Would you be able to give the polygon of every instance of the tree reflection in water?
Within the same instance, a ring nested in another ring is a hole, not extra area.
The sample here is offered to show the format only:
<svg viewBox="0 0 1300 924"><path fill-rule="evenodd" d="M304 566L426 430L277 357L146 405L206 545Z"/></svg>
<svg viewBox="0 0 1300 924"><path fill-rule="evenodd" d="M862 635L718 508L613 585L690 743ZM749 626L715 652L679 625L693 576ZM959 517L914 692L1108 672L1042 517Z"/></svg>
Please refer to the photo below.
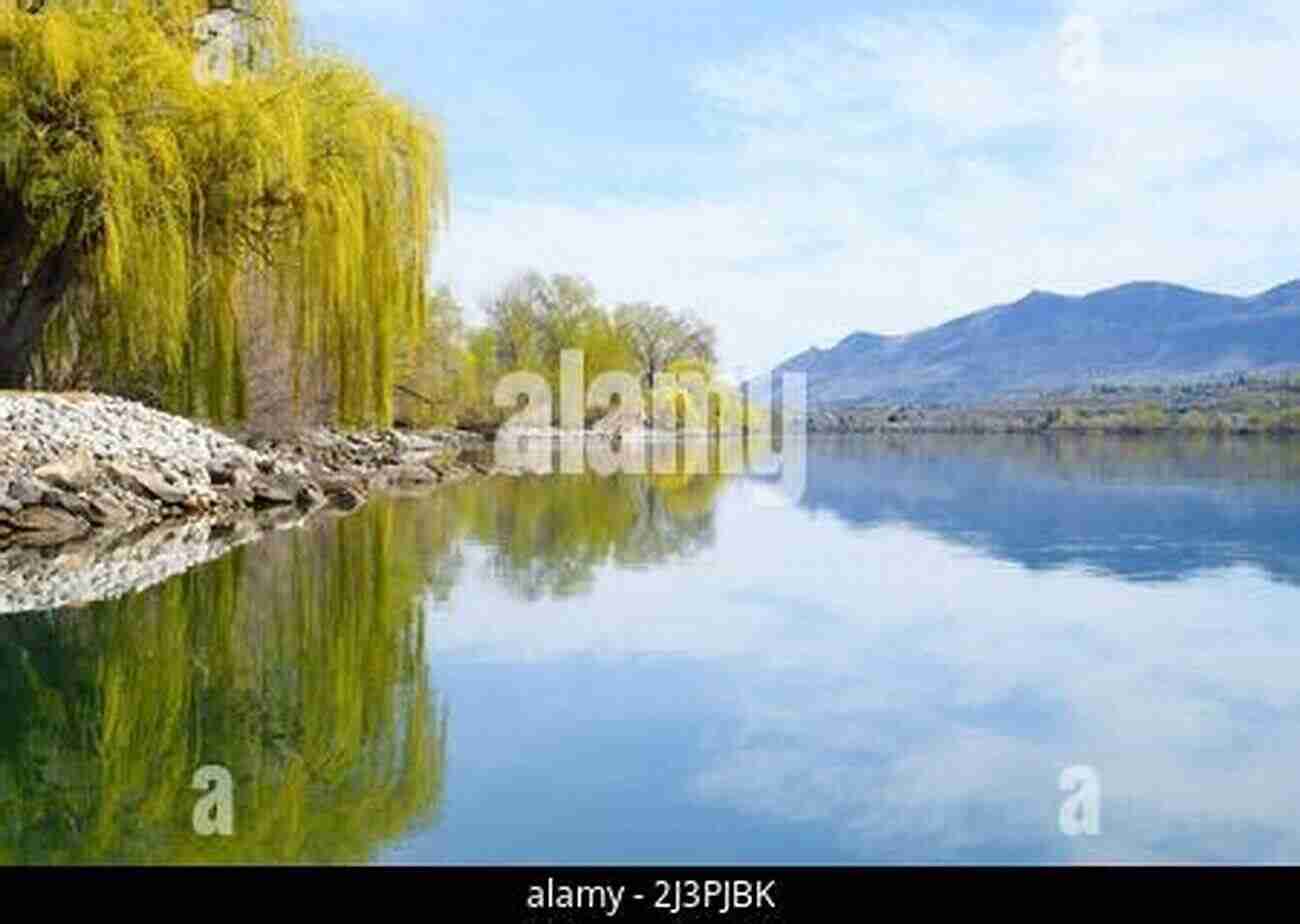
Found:
<svg viewBox="0 0 1300 924"><path fill-rule="evenodd" d="M582 594L602 565L636 567L696 553L713 541L712 511L722 479L715 475L641 477L586 475L496 480L450 488L426 499L375 503L354 517L280 536L124 600L0 619L0 863L279 863L364 861L397 835L435 820L443 792L448 719L429 678L421 601L448 597L464 564L461 548L467 541L490 547L493 573L513 592L528 598ZM202 838L193 832L194 772L206 764L228 767L235 779L235 832L231 838Z"/></svg>

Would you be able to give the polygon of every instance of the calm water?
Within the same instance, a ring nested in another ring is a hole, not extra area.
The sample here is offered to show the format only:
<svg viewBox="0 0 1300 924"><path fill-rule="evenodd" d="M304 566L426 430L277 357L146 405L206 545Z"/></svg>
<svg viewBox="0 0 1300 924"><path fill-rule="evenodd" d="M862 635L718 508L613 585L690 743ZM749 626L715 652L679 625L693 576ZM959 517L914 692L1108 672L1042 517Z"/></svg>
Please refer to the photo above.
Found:
<svg viewBox="0 0 1300 924"><path fill-rule="evenodd" d="M812 445L808 490L798 506L778 510L757 502L768 488L743 479L555 477L497 481L448 490L426 500L377 503L356 517L277 538L122 602L0 619L0 861L559 863L792 863L1193 861L1300 862L1300 445L1272 443L916 438L829 440ZM236 779L235 836L203 840L191 831L196 767L228 766ZM1069 839L1059 831L1062 768L1092 766L1101 780L1101 835Z"/></svg>

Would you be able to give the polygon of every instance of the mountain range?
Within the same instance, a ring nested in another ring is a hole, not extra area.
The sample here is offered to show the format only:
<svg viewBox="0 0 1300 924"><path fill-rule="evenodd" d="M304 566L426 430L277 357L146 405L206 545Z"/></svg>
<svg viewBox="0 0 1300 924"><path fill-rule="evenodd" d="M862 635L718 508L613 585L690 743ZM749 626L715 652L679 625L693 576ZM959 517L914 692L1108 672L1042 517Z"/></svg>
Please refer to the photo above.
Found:
<svg viewBox="0 0 1300 924"><path fill-rule="evenodd" d="M1251 297L1228 296L1160 282L1135 282L1079 297L1036 290L1015 303L995 306L913 334L889 337L870 333L854 333L830 350L809 349L773 369L778 392L782 373L806 373L810 406L837 406L906 401L957 404L1100 384L1150 384L1277 372L1300 367L1300 279ZM765 378L750 384L765 387Z"/></svg>

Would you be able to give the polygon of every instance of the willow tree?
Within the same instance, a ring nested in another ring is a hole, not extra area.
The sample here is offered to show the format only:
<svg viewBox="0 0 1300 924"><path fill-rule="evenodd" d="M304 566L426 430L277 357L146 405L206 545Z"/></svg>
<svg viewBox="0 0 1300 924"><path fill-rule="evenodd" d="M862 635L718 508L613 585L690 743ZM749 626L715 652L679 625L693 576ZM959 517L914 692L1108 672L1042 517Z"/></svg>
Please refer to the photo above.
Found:
<svg viewBox="0 0 1300 924"><path fill-rule="evenodd" d="M347 420L388 419L391 415L395 355L424 325L429 259L447 204L442 137L430 120L384 90L368 72L340 58L307 50L300 37L291 0L245 0L247 37L258 51L224 80L203 79L195 22L217 4L195 0L0 0L0 263L0 389L25 386L36 350L91 345L109 365L165 369L181 409L227 418L240 411L240 316L253 289L290 329L296 359L323 359L336 381L340 416Z"/></svg>

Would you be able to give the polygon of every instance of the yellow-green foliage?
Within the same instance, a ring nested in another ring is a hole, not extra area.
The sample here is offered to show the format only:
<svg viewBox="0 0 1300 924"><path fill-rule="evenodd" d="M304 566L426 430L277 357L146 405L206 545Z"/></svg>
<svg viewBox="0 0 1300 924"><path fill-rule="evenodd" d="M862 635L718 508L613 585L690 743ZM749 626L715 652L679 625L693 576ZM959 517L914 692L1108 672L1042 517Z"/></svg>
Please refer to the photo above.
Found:
<svg viewBox="0 0 1300 924"><path fill-rule="evenodd" d="M399 393L396 404L398 419L412 425L427 426L455 425L460 415L468 384L466 380L467 348L461 307L448 290L442 289L431 298L425 326L417 340L403 351L398 364L399 378Z"/></svg>
<svg viewBox="0 0 1300 924"><path fill-rule="evenodd" d="M590 590L600 570L612 563L634 566L689 558L714 540L714 508L726 482L714 463L707 473L640 477L602 477L591 473L556 479L528 478L502 479L490 485L457 490L452 498L457 507L458 530L492 551L494 572L510 591L529 599L574 597Z"/></svg>
<svg viewBox="0 0 1300 924"><path fill-rule="evenodd" d="M710 474L610 478L506 479L451 487L426 500L370 506L352 518L270 540L140 594L72 612L0 618L0 864L334 863L367 861L390 840L435 818L443 796L449 721L431 673L424 601L452 599L467 543L489 552L497 578L515 596L568 598L587 591L607 568L688 559L714 541L714 509L726 484L714 464ZM201 839L192 829L194 771L206 765L224 765L236 778L234 836Z"/></svg>
<svg viewBox="0 0 1300 924"><path fill-rule="evenodd" d="M679 360L669 365L665 375L657 378L651 401L651 410L655 413L657 426L666 429L703 430L739 433L747 423L743 395L735 388L719 379L711 365L701 360ZM767 415L754 412L754 419L747 421L755 427L769 423Z"/></svg>
<svg viewBox="0 0 1300 924"><path fill-rule="evenodd" d="M392 507L371 508L322 532L299 534L251 554L242 552L141 595L86 608L66 618L7 617L0 631L0 863L241 863L364 862L384 843L434 815L443 794L446 718L430 682L419 600L437 583L436 564L448 547L436 517L397 517ZM192 832L193 773L206 764L227 767L235 777L235 836L202 839Z"/></svg>
<svg viewBox="0 0 1300 924"><path fill-rule="evenodd" d="M88 325L117 365L159 364L179 386L174 397L182 409L226 418L239 412L239 282L253 276L271 290L301 356L327 355L339 388L340 415L350 421L391 417L395 356L423 325L429 258L447 204L442 138L434 123L384 91L366 71L336 57L306 52L299 42L291 3L261 0L259 41L270 47L273 66L214 84L197 79L192 21L208 7L200 1L64 0L31 15L8 3L0 14L0 185L17 193L41 236L32 264L68 239L84 249L87 285L73 290L67 316Z"/></svg>
<svg viewBox="0 0 1300 924"><path fill-rule="evenodd" d="M1300 432L1300 408L1292 408L1273 412L1257 411L1250 414L1247 420L1247 428L1253 432L1282 433L1293 433Z"/></svg>
<svg viewBox="0 0 1300 924"><path fill-rule="evenodd" d="M1055 429L1070 430L1081 428L1085 426L1085 422L1079 411L1074 408L1066 407L1055 409L1050 416L1050 426Z"/></svg>
<svg viewBox="0 0 1300 924"><path fill-rule="evenodd" d="M1170 426L1169 414L1161 406L1151 403L1147 403L1138 406L1127 413L1121 423L1121 429L1130 429L1144 432L1163 430Z"/></svg>
<svg viewBox="0 0 1300 924"><path fill-rule="evenodd" d="M562 355L566 350L583 353L583 380L587 389L606 373L629 373L650 390L656 379L667 374L695 375L704 388L715 387L715 331L695 317L662 306L643 304L622 305L612 310L603 304L591 283L577 275L544 276L530 271L510 281L487 303L488 326L474 343L472 365L477 372L491 368L498 376L515 372L536 372L558 393ZM711 409L700 392L661 383L658 393L663 408L672 410L676 419L689 428L716 426L718 419L741 421L740 400L734 389L716 388ZM608 408L588 407L589 423L607 413ZM559 403L552 409L559 424ZM482 351L490 345L491 358Z"/></svg>

